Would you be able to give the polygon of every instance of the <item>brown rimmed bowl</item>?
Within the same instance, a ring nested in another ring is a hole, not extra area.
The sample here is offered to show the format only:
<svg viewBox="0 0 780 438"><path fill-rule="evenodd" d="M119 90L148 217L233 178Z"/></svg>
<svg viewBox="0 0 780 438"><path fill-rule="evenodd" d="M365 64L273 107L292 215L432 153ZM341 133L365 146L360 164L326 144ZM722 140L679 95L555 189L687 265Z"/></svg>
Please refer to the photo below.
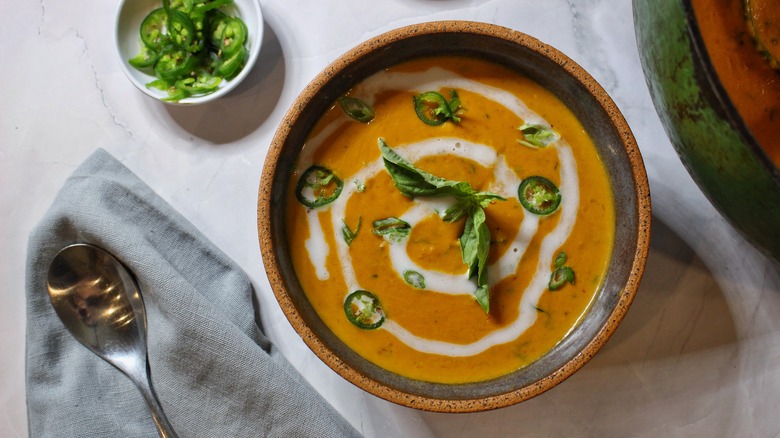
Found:
<svg viewBox="0 0 780 438"><path fill-rule="evenodd" d="M258 227L261 251L269 280L281 308L296 331L319 358L347 380L374 395L405 406L438 412L475 412L508 406L541 394L567 378L593 357L615 330L627 311L636 293L644 268L649 246L651 211L648 183L641 156L629 127L610 97L587 72L559 51L520 32L490 24L461 21L444 21L413 25L388 32L359 45L332 63L305 88L285 116L270 145L259 190ZM479 58L505 66L531 78L551 91L573 111L594 141L610 178L616 205L615 242L607 275L585 317L559 344L535 362L510 374L492 380L463 384L441 384L410 379L388 371L364 359L339 340L319 317L307 299L295 274L286 242L286 189L299 154L310 131L321 116L339 97L365 78L383 69L411 59L442 55L455 55Z"/></svg>

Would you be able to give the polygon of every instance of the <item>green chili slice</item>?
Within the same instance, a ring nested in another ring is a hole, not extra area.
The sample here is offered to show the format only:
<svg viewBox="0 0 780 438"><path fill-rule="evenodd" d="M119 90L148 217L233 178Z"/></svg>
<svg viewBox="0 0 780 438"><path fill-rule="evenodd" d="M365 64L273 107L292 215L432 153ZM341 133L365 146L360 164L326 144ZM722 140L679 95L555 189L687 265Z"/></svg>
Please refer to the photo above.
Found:
<svg viewBox="0 0 780 438"><path fill-rule="evenodd" d="M232 0L215 0L210 2L204 3L194 8L195 11L200 12L206 12L219 7L227 5L232 3Z"/></svg>
<svg viewBox="0 0 780 438"><path fill-rule="evenodd" d="M186 90L174 86L167 88L168 96L161 99L164 101L168 101L175 102L190 96L190 94Z"/></svg>
<svg viewBox="0 0 780 438"><path fill-rule="evenodd" d="M195 36L195 28L193 22L184 12L177 10L170 10L168 14L168 32L173 43L182 48L189 49Z"/></svg>
<svg viewBox="0 0 780 438"><path fill-rule="evenodd" d="M144 68L153 66L159 56L158 52L149 47L145 45L141 47L141 51L133 58L128 61L130 65L138 69L142 69Z"/></svg>
<svg viewBox="0 0 780 438"><path fill-rule="evenodd" d="M437 126L445 123L452 113L446 98L441 93L434 91L429 91L413 97L415 111L418 117L425 123L432 126Z"/></svg>
<svg viewBox="0 0 780 438"><path fill-rule="evenodd" d="M154 70L158 78L170 81L191 73L194 69L197 63L196 57L191 53L184 50L176 49L169 49L161 54L154 66Z"/></svg>
<svg viewBox="0 0 780 438"><path fill-rule="evenodd" d="M169 82L161 79L157 79L155 80L150 82L146 84L146 87L156 89L162 91L166 91L171 85Z"/></svg>
<svg viewBox="0 0 780 438"><path fill-rule="evenodd" d="M299 180L296 187L296 197L302 204L310 208L314 208L329 204L338 198L343 188L343 181L334 174L330 169L318 165L314 165L305 170Z"/></svg>
<svg viewBox="0 0 780 438"><path fill-rule="evenodd" d="M407 270L403 272L403 277L406 282L410 285L418 289L426 289L426 285L424 276L418 272L411 270Z"/></svg>
<svg viewBox="0 0 780 438"><path fill-rule="evenodd" d="M380 302L371 292L364 290L358 290L348 295L344 303L344 308L347 319L359 328L367 330L372 330L380 327L386 318Z"/></svg>
<svg viewBox="0 0 780 438"><path fill-rule="evenodd" d="M221 82L222 78L208 74L207 72L201 72L195 77L190 76L175 82L175 87L185 91L190 96L209 93L216 89Z"/></svg>
<svg viewBox="0 0 780 438"><path fill-rule="evenodd" d="M573 269L568 266L561 266L554 271L551 275L548 285L549 290L554 291L559 289L566 283L574 284L575 279L575 275Z"/></svg>
<svg viewBox="0 0 780 438"><path fill-rule="evenodd" d="M554 262L554 267L558 268L562 267L566 262L567 260L567 256L565 252L561 251L557 256Z"/></svg>
<svg viewBox="0 0 780 438"><path fill-rule="evenodd" d="M207 18L205 13L200 11L193 11L189 13L189 17L193 25L194 31L194 36L189 46L185 47L188 51L195 52L200 52L206 48L206 24Z"/></svg>
<svg viewBox="0 0 780 438"><path fill-rule="evenodd" d="M211 14L208 25L209 25L208 34L209 41L213 46L217 48L220 46L223 33L227 24L232 18L219 10L215 10Z"/></svg>
<svg viewBox="0 0 780 438"><path fill-rule="evenodd" d="M142 47L138 54L127 62L135 68L142 69L152 67L157 78L165 83L153 81L147 84L147 88L167 91L166 101L177 101L191 96L208 94L217 90L222 81L235 78L246 65L250 53L246 46L249 36L247 25L238 17L232 17L216 8L230 4L234 0L162 0L163 7L155 9L144 18L140 31Z"/></svg>
<svg viewBox="0 0 780 438"><path fill-rule="evenodd" d="M243 48L246 40L248 31L243 21L235 18L230 18L224 25L221 35L219 47L224 55L229 56L237 52L241 48Z"/></svg>
<svg viewBox="0 0 780 438"><path fill-rule="evenodd" d="M224 60L216 66L216 72L228 80L236 76L241 70L246 63L248 56L248 50L242 46L237 52L224 59Z"/></svg>
<svg viewBox="0 0 780 438"><path fill-rule="evenodd" d="M522 206L531 213L543 216L549 215L555 212L559 206L562 198L559 190L557 186L546 178L539 176L533 176L523 180L518 189L518 197Z"/></svg>
<svg viewBox="0 0 780 438"><path fill-rule="evenodd" d="M363 123L367 123L374 119L375 113L372 107L360 99L348 96L343 96L337 101L344 113L356 120Z"/></svg>
<svg viewBox="0 0 780 438"><path fill-rule="evenodd" d="M462 109L460 98L454 89L450 91L451 99L448 101L440 92L432 91L413 96L413 99L416 115L425 123L432 126L438 126L450 120L454 123L458 123L462 120L459 116Z"/></svg>
<svg viewBox="0 0 780 438"><path fill-rule="evenodd" d="M140 33L141 39L144 45L158 52L163 46L167 38L165 33L168 23L168 15L162 7L154 10L146 16L142 22L140 29Z"/></svg>
<svg viewBox="0 0 780 438"><path fill-rule="evenodd" d="M399 242L409 235L411 228L410 224L400 219L393 217L389 217L389 218L373 221L373 233L386 239L386 240Z"/></svg>

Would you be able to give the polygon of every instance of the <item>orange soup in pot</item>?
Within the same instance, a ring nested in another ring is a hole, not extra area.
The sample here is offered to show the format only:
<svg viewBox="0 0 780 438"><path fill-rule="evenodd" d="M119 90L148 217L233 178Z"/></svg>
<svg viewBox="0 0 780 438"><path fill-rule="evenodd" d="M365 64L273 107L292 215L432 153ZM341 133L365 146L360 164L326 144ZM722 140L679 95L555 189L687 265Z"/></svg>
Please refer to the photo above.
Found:
<svg viewBox="0 0 780 438"><path fill-rule="evenodd" d="M780 52L780 4L775 0L692 0L693 9L708 53L720 81L744 122L775 167L780 168L780 74L779 67L772 54Z"/></svg>
<svg viewBox="0 0 780 438"><path fill-rule="evenodd" d="M366 359L390 371L419 380L444 383L474 382L498 377L520 369L544 355L567 335L584 315L604 280L613 245L615 224L614 201L607 173L591 139L571 111L554 95L531 80L499 65L471 58L443 57L414 60L374 74L354 87L324 114L311 132L297 162L287 194L287 236L294 268L304 292L321 319L342 341Z"/></svg>

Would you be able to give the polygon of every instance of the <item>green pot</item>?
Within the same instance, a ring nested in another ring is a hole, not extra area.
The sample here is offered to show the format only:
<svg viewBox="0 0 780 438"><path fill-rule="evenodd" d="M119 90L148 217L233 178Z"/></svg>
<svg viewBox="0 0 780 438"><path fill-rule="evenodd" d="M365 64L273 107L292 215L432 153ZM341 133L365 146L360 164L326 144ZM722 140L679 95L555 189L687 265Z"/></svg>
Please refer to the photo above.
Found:
<svg viewBox="0 0 780 438"><path fill-rule="evenodd" d="M704 46L690 0L634 0L633 5L637 42L643 69L653 102L668 135L683 163L700 188L722 215L752 243L772 258L780 261L780 170L772 164L738 114L718 79Z"/></svg>

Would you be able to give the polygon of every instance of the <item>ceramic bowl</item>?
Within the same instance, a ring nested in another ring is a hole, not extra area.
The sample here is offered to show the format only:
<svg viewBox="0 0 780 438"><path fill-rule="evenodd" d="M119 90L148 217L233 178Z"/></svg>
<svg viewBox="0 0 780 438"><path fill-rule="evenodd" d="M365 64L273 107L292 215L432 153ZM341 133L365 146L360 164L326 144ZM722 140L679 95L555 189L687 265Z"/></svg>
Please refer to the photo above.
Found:
<svg viewBox="0 0 780 438"><path fill-rule="evenodd" d="M641 157L630 130L614 103L592 77L570 59L552 47L517 31L489 24L458 21L446 21L420 24L394 30L359 45L332 63L307 86L289 110L271 143L260 186L258 209L258 227L262 254L268 277L280 306L295 329L317 356L347 380L373 394L393 402L418 409L443 412L473 412L511 405L544 392L565 379L587 362L609 338L626 312L635 294L643 271L648 250L651 214L648 185ZM499 378L469 384L440 384L410 379L380 368L353 352L326 327L308 301L297 280L285 239L285 193L295 162L309 132L318 119L338 98L363 79L378 71L407 60L438 55L457 55L481 58L509 67L545 86L571 108L594 140L608 172L617 202L615 244L606 278L584 320L552 350L530 365Z"/></svg>
<svg viewBox="0 0 780 438"><path fill-rule="evenodd" d="M701 190L726 219L750 241L770 257L780 261L780 169L774 166L737 112L720 81L708 56L690 0L635 0L633 9L638 45L643 68L654 104L666 131L681 160Z"/></svg>
<svg viewBox="0 0 780 438"><path fill-rule="evenodd" d="M162 6L161 0L121 0L117 12L115 30L115 41L120 64L122 69L127 77L135 87L145 94L157 100L167 97L167 92L146 87L148 83L156 79L153 74L135 68L129 64L128 60L136 56L139 52L142 46L140 35L140 27L143 20L150 12ZM249 56L246 64L239 74L230 80L222 81L215 92L208 94L186 98L176 102L163 101L164 103L176 105L193 105L207 103L227 94L232 90L249 74L258 58L263 37L263 18L261 9L257 0L234 0L232 5L220 8L230 15L240 17L246 25L248 31L247 46Z"/></svg>

